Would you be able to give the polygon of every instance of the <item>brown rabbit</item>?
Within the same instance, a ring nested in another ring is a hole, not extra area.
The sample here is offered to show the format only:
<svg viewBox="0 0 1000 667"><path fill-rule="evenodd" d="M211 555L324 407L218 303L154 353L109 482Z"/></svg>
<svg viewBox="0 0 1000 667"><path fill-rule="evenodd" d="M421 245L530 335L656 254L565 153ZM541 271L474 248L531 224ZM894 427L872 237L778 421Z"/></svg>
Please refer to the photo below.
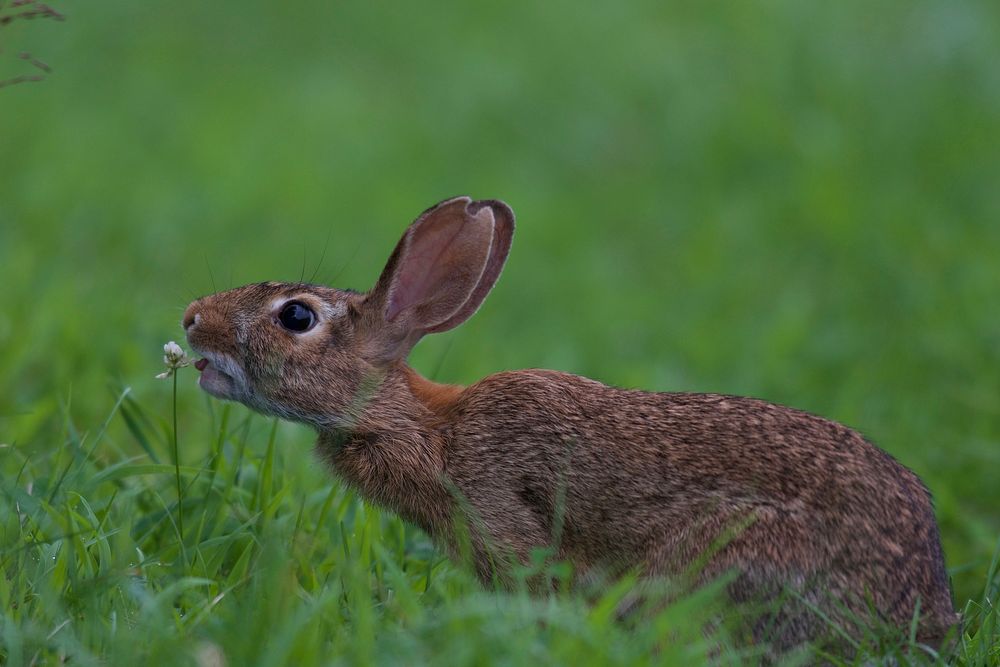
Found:
<svg viewBox="0 0 1000 667"><path fill-rule="evenodd" d="M917 477L859 434L835 422L760 400L714 394L654 393L614 388L586 378L549 370L502 371L468 387L431 383L404 363L409 351L423 335L455 328L474 313L496 281L508 254L514 229L514 214L503 202L450 198L423 213L405 232L373 289L364 294L309 284L259 283L204 297L189 305L182 321L191 347L199 354L200 385L213 396L241 402L263 413L310 424L319 431L318 451L363 497L399 513L456 553L455 520L468 522L476 571L485 580L506 578L511 557L526 562L534 548L551 548L580 572L637 569L651 575L677 575L699 562L701 581L735 570L738 574L727 589L735 601L770 600L792 593L780 610L756 627L756 636L786 648L830 634L829 619L855 634L857 617L905 627L919 614L918 639L938 644L956 621L930 496Z"/></svg>

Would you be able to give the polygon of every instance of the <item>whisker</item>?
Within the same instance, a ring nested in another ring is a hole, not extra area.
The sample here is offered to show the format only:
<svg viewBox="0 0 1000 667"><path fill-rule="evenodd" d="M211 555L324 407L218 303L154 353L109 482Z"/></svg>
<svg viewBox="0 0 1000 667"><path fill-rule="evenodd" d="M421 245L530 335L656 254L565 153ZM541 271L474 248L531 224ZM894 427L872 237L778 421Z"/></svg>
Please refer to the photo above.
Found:
<svg viewBox="0 0 1000 667"><path fill-rule="evenodd" d="M359 252L364 240L359 240L352 252L345 262L343 262L341 266L333 276L328 280L324 280L324 284L332 285L336 283L336 282L351 263Z"/></svg>
<svg viewBox="0 0 1000 667"><path fill-rule="evenodd" d="M314 282L315 278L323 264L327 251L332 233L332 226L328 230L328 231L322 252L318 263L309 280L310 283Z"/></svg>
<svg viewBox="0 0 1000 667"><path fill-rule="evenodd" d="M212 289L213 293L218 291L215 281L214 276L207 253L204 253L203 255L207 269L209 273L212 285Z"/></svg>

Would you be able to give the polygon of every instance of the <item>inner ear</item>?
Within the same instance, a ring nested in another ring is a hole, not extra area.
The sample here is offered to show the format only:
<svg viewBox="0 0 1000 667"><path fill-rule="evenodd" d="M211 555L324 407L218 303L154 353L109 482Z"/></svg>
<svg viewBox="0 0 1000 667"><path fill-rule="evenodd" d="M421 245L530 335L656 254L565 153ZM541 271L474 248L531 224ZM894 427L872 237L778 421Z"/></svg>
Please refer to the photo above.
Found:
<svg viewBox="0 0 1000 667"><path fill-rule="evenodd" d="M475 288L463 305L445 321L425 330L426 334L446 331L459 325L476 312L498 279L509 253L514 229L514 213L504 202L496 200L473 201L469 206L469 211L475 214L488 208L493 218L493 233L485 265Z"/></svg>
<svg viewBox="0 0 1000 667"><path fill-rule="evenodd" d="M399 322L410 329L428 330L446 321L466 303L478 284L486 266L492 244L494 220L489 208L471 212L469 198L459 198L442 204L426 213L409 228L401 241L404 245L391 279L384 318L390 323Z"/></svg>
<svg viewBox="0 0 1000 667"><path fill-rule="evenodd" d="M467 319L477 308L495 281L509 249L513 218L509 208L497 201L474 202L467 196L445 201L422 214L404 233L374 288L365 297L364 308L375 356L386 359L403 357L423 334L449 329Z"/></svg>

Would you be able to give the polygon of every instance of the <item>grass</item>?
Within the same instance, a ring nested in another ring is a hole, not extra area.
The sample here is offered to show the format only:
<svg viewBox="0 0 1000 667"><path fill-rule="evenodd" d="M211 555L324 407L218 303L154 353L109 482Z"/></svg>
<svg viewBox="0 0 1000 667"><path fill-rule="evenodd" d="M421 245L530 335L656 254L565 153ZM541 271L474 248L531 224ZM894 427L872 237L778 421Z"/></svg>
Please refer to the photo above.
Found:
<svg viewBox="0 0 1000 667"><path fill-rule="evenodd" d="M103 426L92 433L80 432L69 418L65 421L65 444L54 460L21 459L18 472L6 471L2 482L2 553L5 578L0 583L0 602L5 610L0 638L5 664L133 665L151 661L158 665L411 664L744 664L760 654L752 648L734 648L725 629L708 638L701 629L727 615L716 586L697 591L643 616L641 623L617 620L616 612L635 581L588 591L559 590L546 597L482 589L468 569L444 561L421 532L365 504L339 484L329 484L307 455L276 446L285 426L225 405L201 432L186 435L213 443L202 459L170 465L173 428L123 391ZM963 665L996 664L1000 631L993 605L1000 582L995 556L983 595L965 607L966 628L949 661ZM873 655L931 664L935 656L906 637L874 628L859 644L858 664ZM127 422L131 437L147 451L145 457L130 456L108 436L107 425L116 420ZM184 481L179 504L174 485L175 474ZM190 530L184 536L179 528L182 515Z"/></svg>
<svg viewBox="0 0 1000 667"><path fill-rule="evenodd" d="M922 477L934 495L956 601L969 623L949 663L998 664L997 570L1000 444L1000 323L994 306L1000 283L1000 9L992 0L843 2L821 6L788 1L677 3L638 0L587 7L561 0L481 6L442 0L410 6L309 0L290 8L261 0L56 3L66 22L14 22L0 31L0 81L23 74L22 49L52 66L44 82L0 88L0 539L3 659L9 664L37 662L207 664L223 653L229 664L398 662L446 664L691 664L747 658L734 650L715 652L694 629L717 608L702 597L681 600L646 627L611 622L615 591L535 599L483 590L464 569L445 562L418 531L359 502L316 465L308 431L206 400L182 371L177 389L155 379L162 342L178 337L181 310L194 296L257 280L309 278L347 288L370 286L403 227L424 207L454 194L504 198L516 209L519 225L508 267L484 308L459 330L422 341L411 361L441 381L468 383L503 368L554 367L625 386L752 395L816 412L856 427ZM906 641L875 630L867 644L890 656Z"/></svg>
<svg viewBox="0 0 1000 667"><path fill-rule="evenodd" d="M271 423L256 440L250 414L235 418L227 405L209 434L215 444L205 459L177 468L185 481L182 505L173 492L174 466L125 458L102 464L92 456L105 434L74 435L53 469L63 473L55 479L41 477L34 463L25 460L22 474L4 485L4 565L8 575L2 587L4 656L9 664L42 664L70 659L74 664L214 664L209 656L224 655L229 664L482 664L502 653L505 661L586 664L680 661L688 664L713 649L691 621L709 618L711 590L660 613L654 625L633 633L613 621L614 609L628 589L612 589L593 604L566 593L546 600L483 591L466 571L445 564L421 533L365 505L339 485L323 484L309 459L282 454L276 446L279 424ZM147 426L154 420L126 393L116 408L150 449L149 460L167 459L171 429ZM178 522L183 514L191 531L183 541ZM24 478L37 480L23 489Z"/></svg>

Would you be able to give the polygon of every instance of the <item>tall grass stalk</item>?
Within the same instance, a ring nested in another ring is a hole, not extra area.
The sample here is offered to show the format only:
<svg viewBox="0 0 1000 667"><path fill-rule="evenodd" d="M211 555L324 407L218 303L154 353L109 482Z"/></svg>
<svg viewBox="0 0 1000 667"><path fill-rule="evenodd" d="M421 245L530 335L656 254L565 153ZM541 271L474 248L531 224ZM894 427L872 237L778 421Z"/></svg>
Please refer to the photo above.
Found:
<svg viewBox="0 0 1000 667"><path fill-rule="evenodd" d="M177 371L172 376L173 383L172 402L172 437L173 453L175 469L175 476L177 495L177 521L182 555L184 551L183 501L183 497L179 459L177 410Z"/></svg>

